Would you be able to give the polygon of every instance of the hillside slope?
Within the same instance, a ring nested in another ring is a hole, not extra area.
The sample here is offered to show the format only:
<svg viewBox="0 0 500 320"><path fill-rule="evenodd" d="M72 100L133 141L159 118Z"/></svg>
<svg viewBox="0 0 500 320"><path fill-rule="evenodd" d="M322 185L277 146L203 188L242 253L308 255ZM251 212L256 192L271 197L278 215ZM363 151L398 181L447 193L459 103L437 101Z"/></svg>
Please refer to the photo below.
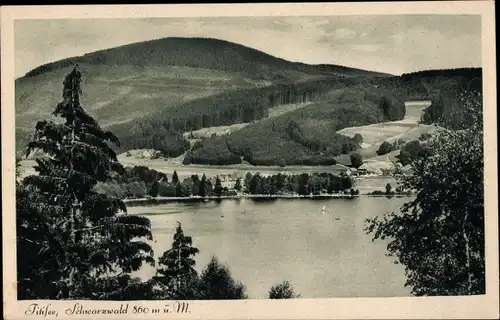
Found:
<svg viewBox="0 0 500 320"><path fill-rule="evenodd" d="M335 163L334 157L357 149L358 145L350 138L336 133L346 127L377 123L386 120L395 120L402 119L406 113L403 102L396 99L387 92L382 92L362 89L358 86L352 86L347 88L333 89L326 94L322 100L289 112L251 124L229 135L206 139L196 145L186 156L184 163L207 164L220 165L241 163L243 160L255 165L330 165Z"/></svg>
<svg viewBox="0 0 500 320"><path fill-rule="evenodd" d="M278 84L293 83L344 76L384 76L386 75L357 69L331 65L314 66L290 62L238 44L214 39L190 38L165 38L108 49L43 65L32 70L15 82L16 131L17 150L21 149L26 143L37 120L51 118L51 113L61 98L62 82L75 63L79 64L84 79L82 102L87 111L104 126L115 125L118 131L127 132L131 120L146 118L145 122L167 115L198 113L206 103L246 99L247 94L243 90L273 86ZM213 108L207 115L213 117L215 112ZM228 124L237 123L244 120L231 120ZM171 113L168 108L175 108ZM243 92L235 94L230 92Z"/></svg>
<svg viewBox="0 0 500 320"><path fill-rule="evenodd" d="M238 44L214 39L192 38L165 38L108 49L40 66L16 81L16 139L18 152L26 144L37 120L50 118L55 105L61 100L62 81L75 62L79 65L84 77L82 102L87 111L103 125L117 134L122 143L119 152L141 148L161 150L166 157L176 157L189 150L190 144L182 135L202 128L227 127L237 124L246 124L237 127L242 130L231 132L229 147L223 138L212 138L197 144L185 163L212 163L241 162L243 158L255 164L282 164L331 163L333 156L345 153L354 148L351 139L337 134L338 130L349 127L403 119L404 108L391 108L407 100L430 99L434 102L428 109L431 116L435 115L441 100L450 106L436 119L450 118L455 105L449 102L462 90L468 86L477 87L481 79L481 69L437 70L394 76L334 65L312 65L290 62ZM266 139L273 141L265 146Z"/></svg>
<svg viewBox="0 0 500 320"><path fill-rule="evenodd" d="M148 66L160 66L171 65L237 72L242 75L258 78L290 77L295 78L296 73L336 75L346 75L350 74L372 76L389 76L388 74L378 73L358 69L332 65L312 65L291 62L268 54L261 51L238 44L222 40L210 38L183 38L171 37L135 43L95 52L43 65L27 73L25 77L32 77L43 73L47 71L69 66L79 63L116 66L128 65L141 67Z"/></svg>
<svg viewBox="0 0 500 320"><path fill-rule="evenodd" d="M171 66L145 68L129 66L123 66L115 67L81 64L80 69L84 77L82 103L86 110L104 126L131 121L187 102L196 99L210 96L228 89L259 87L265 83L246 78L236 73L196 68ZM32 133L36 121L49 118L57 103L61 100L62 88L62 80L72 67L68 67L46 72L37 76L18 79L15 84L15 98L17 142L21 145L25 143L28 135Z"/></svg>

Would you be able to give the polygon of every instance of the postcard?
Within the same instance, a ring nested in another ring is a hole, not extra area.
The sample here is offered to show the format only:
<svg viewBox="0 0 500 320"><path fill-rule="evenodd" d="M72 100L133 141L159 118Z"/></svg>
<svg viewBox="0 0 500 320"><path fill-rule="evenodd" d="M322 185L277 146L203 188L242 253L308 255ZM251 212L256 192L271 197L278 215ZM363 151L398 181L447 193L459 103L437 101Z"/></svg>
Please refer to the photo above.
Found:
<svg viewBox="0 0 500 320"><path fill-rule="evenodd" d="M433 2L220 4L47 6L1 7L2 163L4 314L5 319L356 319L499 318L495 23L493 1Z"/></svg>

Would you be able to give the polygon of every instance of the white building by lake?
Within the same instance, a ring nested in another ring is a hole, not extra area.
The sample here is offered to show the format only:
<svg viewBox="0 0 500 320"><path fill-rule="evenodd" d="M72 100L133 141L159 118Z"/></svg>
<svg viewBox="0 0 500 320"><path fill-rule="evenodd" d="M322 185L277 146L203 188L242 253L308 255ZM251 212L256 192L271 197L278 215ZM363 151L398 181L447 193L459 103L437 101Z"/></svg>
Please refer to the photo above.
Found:
<svg viewBox="0 0 500 320"><path fill-rule="evenodd" d="M222 174L218 176L221 182L222 187L224 188L231 189L229 190L234 189L235 185L239 177L240 179L240 183L244 184L243 183L242 179L239 175L235 174ZM214 177L210 179L213 185L215 185L216 181L216 177Z"/></svg>

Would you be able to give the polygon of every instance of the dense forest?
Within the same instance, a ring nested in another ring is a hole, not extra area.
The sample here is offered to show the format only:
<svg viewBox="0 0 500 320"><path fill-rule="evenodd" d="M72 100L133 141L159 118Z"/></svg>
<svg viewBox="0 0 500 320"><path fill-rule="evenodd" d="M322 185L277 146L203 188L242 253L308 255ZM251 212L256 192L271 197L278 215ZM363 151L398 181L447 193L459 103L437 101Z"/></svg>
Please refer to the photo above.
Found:
<svg viewBox="0 0 500 320"><path fill-rule="evenodd" d="M364 81L380 88L389 90L395 94L398 92L403 92L407 100L415 101L422 100L430 100L442 94L452 97L458 92L462 92L466 90L482 92L482 68L459 68L457 69L442 69L430 70L408 73L397 76L382 78L368 78Z"/></svg>
<svg viewBox="0 0 500 320"><path fill-rule="evenodd" d="M189 150L183 164L211 164L215 165L238 164L244 161L256 165L331 165L337 163L333 157L354 151L358 148L358 144L335 132L345 127L364 125L384 121L400 120L405 116L403 101L418 99L431 100L433 104L423 113L422 122L428 124L437 123L444 127L457 128L466 126L471 114L459 104L459 94L470 87L480 92L481 69L458 69L454 70L436 70L406 74L400 77L370 78L337 77L285 84L277 84L256 88L229 90L210 96L167 107L148 116L113 125L109 129L117 134L122 144L114 149L120 153L130 149L158 149L164 157L178 157ZM247 127L226 137L214 137L196 143L192 149L190 144L181 134L205 127L236 124L234 123L252 123ZM300 109L267 120L273 108L291 103L302 105ZM17 130L17 141L26 141L31 133L25 130Z"/></svg>
<svg viewBox="0 0 500 320"><path fill-rule="evenodd" d="M167 66L182 66L212 70L219 72L232 72L242 76L257 80L266 80L257 88L226 88L222 93L214 87L215 94L202 98L195 98L190 101L174 103L163 108L156 106L151 109L152 114L134 118L131 122L118 121L109 128L120 138L121 145L116 149L120 152L135 148L150 148L160 150L165 156L174 157L184 153L190 146L180 137L181 133L207 127L252 122L268 117L270 107L293 103L304 103L322 100L329 91L358 83L367 77L385 77L389 75L336 65L312 65L290 62L241 45L216 39L194 38L166 38L132 44L104 50L43 65L28 72L24 78L33 81L52 72L76 64L96 66L113 73L108 67L121 68L145 68L129 70L140 73L136 80L151 79L152 83L132 82L128 81L126 86L154 85L154 75L159 71L153 68ZM29 134L19 128L18 141L24 144L29 138ZM95 80L104 79L107 75L91 68L92 73L98 73ZM130 95L129 100L137 99L138 103L149 102L142 100L136 95ZM99 114L110 117L99 109ZM150 103L159 103L152 98ZM122 81L120 77L112 81ZM129 106L126 110L134 112ZM139 108L148 108L142 104ZM160 103L165 100L162 95ZM182 82L187 79L178 79Z"/></svg>
<svg viewBox="0 0 500 320"><path fill-rule="evenodd" d="M432 103L424 112L422 116L422 123L429 124L435 123L440 125L443 127L456 130L457 129L465 129L471 126L473 120L474 114L473 115L474 110L471 110L469 106L463 103L464 93L469 91L468 87L451 88L450 90L441 92L436 96L431 99ZM479 95L481 90L471 90Z"/></svg>
<svg viewBox="0 0 500 320"><path fill-rule="evenodd" d="M433 70L423 71L402 75L401 80L411 91L409 95L424 97L427 100L431 100L432 103L430 107L426 109L422 117L422 122L426 124L436 123L444 127L452 129L464 129L471 125L471 116L467 106L462 103L462 97L465 92L471 92L482 93L482 68L459 68L457 69Z"/></svg>
<svg viewBox="0 0 500 320"><path fill-rule="evenodd" d="M408 73L403 73L400 78L404 81L415 79L425 78L446 77L463 77L468 79L477 78L482 78L482 68L451 68L449 69L440 69L426 70Z"/></svg>
<svg viewBox="0 0 500 320"><path fill-rule="evenodd" d="M362 90L358 85L340 90L331 90L326 97L327 101L321 101L276 117L264 120L246 127L227 136L215 137L201 141L185 157L184 164L236 164L245 161L255 165L331 165L336 163L335 156L356 150L359 146L354 139L335 133L345 127L358 126L386 121L402 119L405 114L405 107L403 102L393 97L388 93L374 88Z"/></svg>
<svg viewBox="0 0 500 320"><path fill-rule="evenodd" d="M275 85L259 88L232 90L204 98L198 99L176 106L169 107L151 116L141 118L122 124L113 125L110 129L115 132L122 142L119 150L123 151L128 149L147 148L162 150L168 155L177 156L187 150L187 143L178 139L181 133L208 127L228 125L239 123L248 123L267 118L271 108L287 104L302 104L327 99L330 92L358 82L354 79L338 77L334 79L310 81L290 84Z"/></svg>
<svg viewBox="0 0 500 320"><path fill-rule="evenodd" d="M205 127L255 121L264 119L268 116L270 108L284 104L313 102L314 106L306 106L304 110L311 110L313 114L292 112L287 114L287 122L283 124L284 115L275 118L271 125L267 119L258 124L253 124L227 138L217 137L197 144L185 158L184 164L236 164L245 161L257 165L304 165L335 164L334 156L356 150L356 144L342 136L336 135L333 129L339 130L343 127L368 124L377 122L398 120L404 118L404 107L393 107L407 100L431 100L432 104L424 113L422 122L427 124L436 123L448 128L458 128L467 126L469 114L459 102L460 93L466 90L481 91L481 79L482 73L480 68L465 68L446 70L434 70L405 74L400 77L372 78L355 78L338 77L334 79L313 80L300 83L275 85L267 87L224 92L208 98L199 99L177 107L165 109L164 114L131 122L126 129L121 124L113 128L123 142L122 150L139 147L160 149L168 156L177 156L190 149L189 145L180 137L180 133ZM328 111L330 105L349 104L347 95L360 96L355 90L364 92L364 101L376 102L382 113L375 116L375 120L362 120L367 108L366 103L352 105L348 113L359 112L361 120L352 122L341 114ZM321 141L323 135L309 126L308 122L317 111L318 105L325 109L320 112L324 116L321 120L334 120L335 126L317 125L329 133L330 146ZM269 146L257 146L263 136L278 140L279 147L273 147L274 142L270 141ZM299 150L294 157L287 155L287 150L293 148ZM261 156L264 148L273 151ZM274 138L275 132L279 132L281 136Z"/></svg>

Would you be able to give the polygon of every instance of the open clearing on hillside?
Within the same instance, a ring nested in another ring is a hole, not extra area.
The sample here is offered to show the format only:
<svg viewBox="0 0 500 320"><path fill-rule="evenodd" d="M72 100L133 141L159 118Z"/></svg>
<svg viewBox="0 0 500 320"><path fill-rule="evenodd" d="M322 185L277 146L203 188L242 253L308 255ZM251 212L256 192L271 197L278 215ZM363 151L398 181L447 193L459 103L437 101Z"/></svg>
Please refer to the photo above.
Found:
<svg viewBox="0 0 500 320"><path fill-rule="evenodd" d="M367 149L373 147L379 148L377 147L384 141L392 142L401 139L406 141L418 139L422 133L434 131L435 126L431 125L423 125L419 123L423 110L431 104L427 101L423 101L421 102L409 102L405 103L406 107L406 114L403 120L375 124L364 126L345 128L337 132L340 134L351 137L358 133L362 135L363 139L363 144L362 149Z"/></svg>
<svg viewBox="0 0 500 320"><path fill-rule="evenodd" d="M430 105L430 101L420 101L416 102L406 102L406 114L403 120L375 124L364 126L344 128L337 133L351 137L358 133L362 135L363 139L363 143L361 147L357 152L366 160L385 162L396 162L399 154L400 150L395 150L386 155L378 156L376 152L382 142L386 141L392 143L400 139L406 142L414 140L418 140L423 133L432 133L444 129L436 125L429 125L419 124L423 111ZM342 155L336 158L338 162L346 165L350 164L350 155Z"/></svg>
<svg viewBox="0 0 500 320"><path fill-rule="evenodd" d="M216 126L204 128L201 129L183 133L183 137L186 138L192 137L196 139L208 138L214 134L218 135L217 136L230 134L233 132L240 130L245 127L252 123L240 123L227 126ZM284 114L307 106L314 102L306 102L308 103L291 104L287 104L274 107L269 109L269 113L267 118L261 119L261 121L267 119L279 116Z"/></svg>
<svg viewBox="0 0 500 320"><path fill-rule="evenodd" d="M208 138L214 134L218 135L217 136L229 134L232 132L239 130L250 124L251 123L238 123L240 124L235 124L227 126L217 126L204 128L197 130L192 131L183 133L184 138L194 137L195 139Z"/></svg>

